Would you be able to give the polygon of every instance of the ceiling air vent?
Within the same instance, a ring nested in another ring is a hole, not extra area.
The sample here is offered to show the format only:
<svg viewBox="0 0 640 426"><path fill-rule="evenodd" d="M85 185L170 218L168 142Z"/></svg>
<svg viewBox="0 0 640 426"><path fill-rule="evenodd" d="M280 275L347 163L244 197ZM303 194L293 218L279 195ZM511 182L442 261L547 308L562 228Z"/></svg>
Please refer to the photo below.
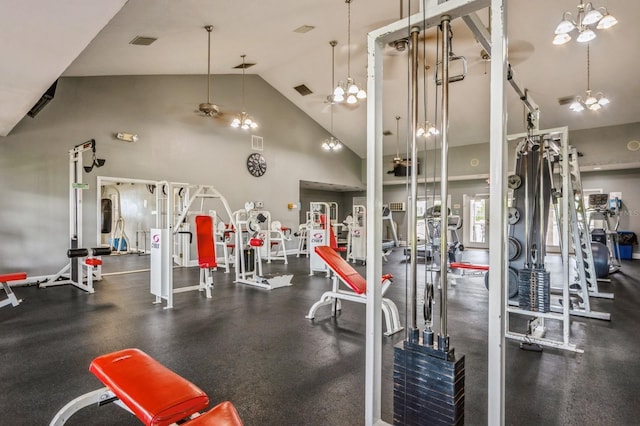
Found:
<svg viewBox="0 0 640 426"><path fill-rule="evenodd" d="M310 25L303 25L293 30L294 32L299 33L306 33L314 29L315 29L315 27Z"/></svg>
<svg viewBox="0 0 640 426"><path fill-rule="evenodd" d="M306 96L313 93L306 85L302 84L293 88L302 96Z"/></svg>
<svg viewBox="0 0 640 426"><path fill-rule="evenodd" d="M232 68L237 69L247 69L257 64L255 63L248 63L244 62L246 63L242 63Z"/></svg>
<svg viewBox="0 0 640 426"><path fill-rule="evenodd" d="M142 36L136 36L134 39L129 42L129 44L136 45L146 46L150 45L157 40L157 38Z"/></svg>

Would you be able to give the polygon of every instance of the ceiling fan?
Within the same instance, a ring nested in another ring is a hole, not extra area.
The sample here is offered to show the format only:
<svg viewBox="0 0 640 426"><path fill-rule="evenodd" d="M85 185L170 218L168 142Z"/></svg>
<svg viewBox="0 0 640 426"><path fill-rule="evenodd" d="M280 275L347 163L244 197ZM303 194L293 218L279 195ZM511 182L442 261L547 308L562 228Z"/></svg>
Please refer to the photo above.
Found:
<svg viewBox="0 0 640 426"><path fill-rule="evenodd" d="M211 74L210 70L211 66L211 33L213 29L213 25L208 25L204 27L208 34L208 55L207 78L207 102L201 103L199 105L198 112L205 116L210 117L216 117L221 115L220 108L216 105L211 103Z"/></svg>
<svg viewBox="0 0 640 426"><path fill-rule="evenodd" d="M412 173L411 172L412 160L400 156L399 141L399 121L401 118L400 116L396 116L396 154L392 160L393 169L388 171L387 170L387 174L392 174L397 177L408 176ZM418 159L417 166L418 164L418 175L420 171L420 164Z"/></svg>

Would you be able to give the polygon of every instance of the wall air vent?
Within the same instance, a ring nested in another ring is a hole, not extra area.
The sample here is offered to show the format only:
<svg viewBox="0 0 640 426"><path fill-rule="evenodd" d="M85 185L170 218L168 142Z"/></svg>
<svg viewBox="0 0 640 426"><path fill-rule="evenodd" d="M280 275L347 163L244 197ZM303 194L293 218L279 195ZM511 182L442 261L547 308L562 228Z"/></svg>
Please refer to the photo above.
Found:
<svg viewBox="0 0 640 426"><path fill-rule="evenodd" d="M28 117L34 118L48 103L48 102L54 98L57 86L58 80L56 80L31 109L31 110L27 112Z"/></svg>
<svg viewBox="0 0 640 426"><path fill-rule="evenodd" d="M293 88L302 96L306 96L313 93L306 85L302 84Z"/></svg>
<svg viewBox="0 0 640 426"><path fill-rule="evenodd" d="M389 209L393 212L402 212L406 211L406 203L404 202L390 202L389 205Z"/></svg>
<svg viewBox="0 0 640 426"><path fill-rule="evenodd" d="M150 45L157 40L157 38L144 36L137 36L128 43L134 45L146 46Z"/></svg>

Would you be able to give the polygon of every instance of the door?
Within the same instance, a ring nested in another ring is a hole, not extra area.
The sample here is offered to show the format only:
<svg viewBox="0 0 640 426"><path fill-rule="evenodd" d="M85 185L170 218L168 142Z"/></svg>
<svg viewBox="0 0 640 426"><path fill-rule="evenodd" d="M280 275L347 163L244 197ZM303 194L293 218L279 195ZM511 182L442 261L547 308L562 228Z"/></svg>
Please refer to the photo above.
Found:
<svg viewBox="0 0 640 426"><path fill-rule="evenodd" d="M489 244L489 195L479 194L474 196L470 196L464 195L463 199L464 205L463 236L464 246L470 248L488 248Z"/></svg>

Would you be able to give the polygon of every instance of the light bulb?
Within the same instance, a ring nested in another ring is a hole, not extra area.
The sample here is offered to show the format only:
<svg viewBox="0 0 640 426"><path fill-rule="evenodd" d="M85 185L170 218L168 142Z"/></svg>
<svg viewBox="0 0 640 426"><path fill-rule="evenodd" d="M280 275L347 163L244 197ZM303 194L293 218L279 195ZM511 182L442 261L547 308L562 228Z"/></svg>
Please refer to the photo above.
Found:
<svg viewBox="0 0 640 426"><path fill-rule="evenodd" d="M416 132L416 136L419 137L424 136L426 132L424 128L423 127L419 127Z"/></svg>
<svg viewBox="0 0 640 426"><path fill-rule="evenodd" d="M574 23L569 20L564 19L564 20L559 23L555 30L555 34L566 34L576 28Z"/></svg>
<svg viewBox="0 0 640 426"><path fill-rule="evenodd" d="M322 148L325 150L330 150L331 148L327 142L326 141L322 144Z"/></svg>
<svg viewBox="0 0 640 426"><path fill-rule="evenodd" d="M612 15L608 14L606 14L600 21L597 26L596 28L599 29L606 29L610 28L618 23L617 19Z"/></svg>
<svg viewBox="0 0 640 426"><path fill-rule="evenodd" d="M429 133L431 133L433 135L438 135L440 133L438 129L436 127L432 126L429 129Z"/></svg>
<svg viewBox="0 0 640 426"><path fill-rule="evenodd" d="M252 122L250 126L253 129L257 128L258 126L256 122Z"/></svg>
<svg viewBox="0 0 640 426"><path fill-rule="evenodd" d="M592 30L587 28L581 32L580 33L576 40L579 42L587 42L592 40L596 38L596 33Z"/></svg>
<svg viewBox="0 0 640 426"><path fill-rule="evenodd" d="M339 103L344 101L344 97L343 94L334 94L333 99L333 100L335 103Z"/></svg>
<svg viewBox="0 0 640 426"><path fill-rule="evenodd" d="M342 148L342 144L338 141L336 141L334 146L334 150L340 150Z"/></svg>
<svg viewBox="0 0 640 426"><path fill-rule="evenodd" d="M237 118L235 118L231 123L231 127L237 128L240 127L240 120Z"/></svg>
<svg viewBox="0 0 640 426"><path fill-rule="evenodd" d="M565 33L563 34L557 34L554 38L552 42L555 45L561 45L566 43L571 40L571 36L569 34Z"/></svg>
<svg viewBox="0 0 640 426"><path fill-rule="evenodd" d="M349 85L347 92L354 95L358 93L359 91L359 90L358 86L354 83L351 83L353 84Z"/></svg>
<svg viewBox="0 0 640 426"><path fill-rule="evenodd" d="M598 101L598 105L599 104L602 106L606 105L610 103L610 100L606 97L602 96Z"/></svg>
<svg viewBox="0 0 640 426"><path fill-rule="evenodd" d="M577 100L571 104L569 108L573 111L575 112L579 112L583 110L584 110L584 106Z"/></svg>
<svg viewBox="0 0 640 426"><path fill-rule="evenodd" d="M348 104L353 104L357 103L357 99L355 95L351 94L350 93L346 100Z"/></svg>
<svg viewBox="0 0 640 426"><path fill-rule="evenodd" d="M591 9L590 11L586 13L582 21L583 26L584 25L591 25L597 22L601 19L603 18L603 16L601 12L596 9Z"/></svg>
<svg viewBox="0 0 640 426"><path fill-rule="evenodd" d="M338 97L342 97L345 93L345 92L341 85L339 85L335 88L334 92L334 96L337 98Z"/></svg>
<svg viewBox="0 0 640 426"><path fill-rule="evenodd" d="M245 124L249 126L253 123L252 122L251 118L247 117L246 117L244 121L244 125Z"/></svg>
<svg viewBox="0 0 640 426"><path fill-rule="evenodd" d="M595 111L597 111L601 109L603 107L598 103L597 102L590 105L589 106L590 110Z"/></svg>
<svg viewBox="0 0 640 426"><path fill-rule="evenodd" d="M587 93L587 98L585 99L585 103L587 106L591 106L593 104L597 103L597 99L594 96L593 97L589 91Z"/></svg>
<svg viewBox="0 0 640 426"><path fill-rule="evenodd" d="M356 95L357 98L360 99L364 99L368 96L367 95L364 89L360 89Z"/></svg>

